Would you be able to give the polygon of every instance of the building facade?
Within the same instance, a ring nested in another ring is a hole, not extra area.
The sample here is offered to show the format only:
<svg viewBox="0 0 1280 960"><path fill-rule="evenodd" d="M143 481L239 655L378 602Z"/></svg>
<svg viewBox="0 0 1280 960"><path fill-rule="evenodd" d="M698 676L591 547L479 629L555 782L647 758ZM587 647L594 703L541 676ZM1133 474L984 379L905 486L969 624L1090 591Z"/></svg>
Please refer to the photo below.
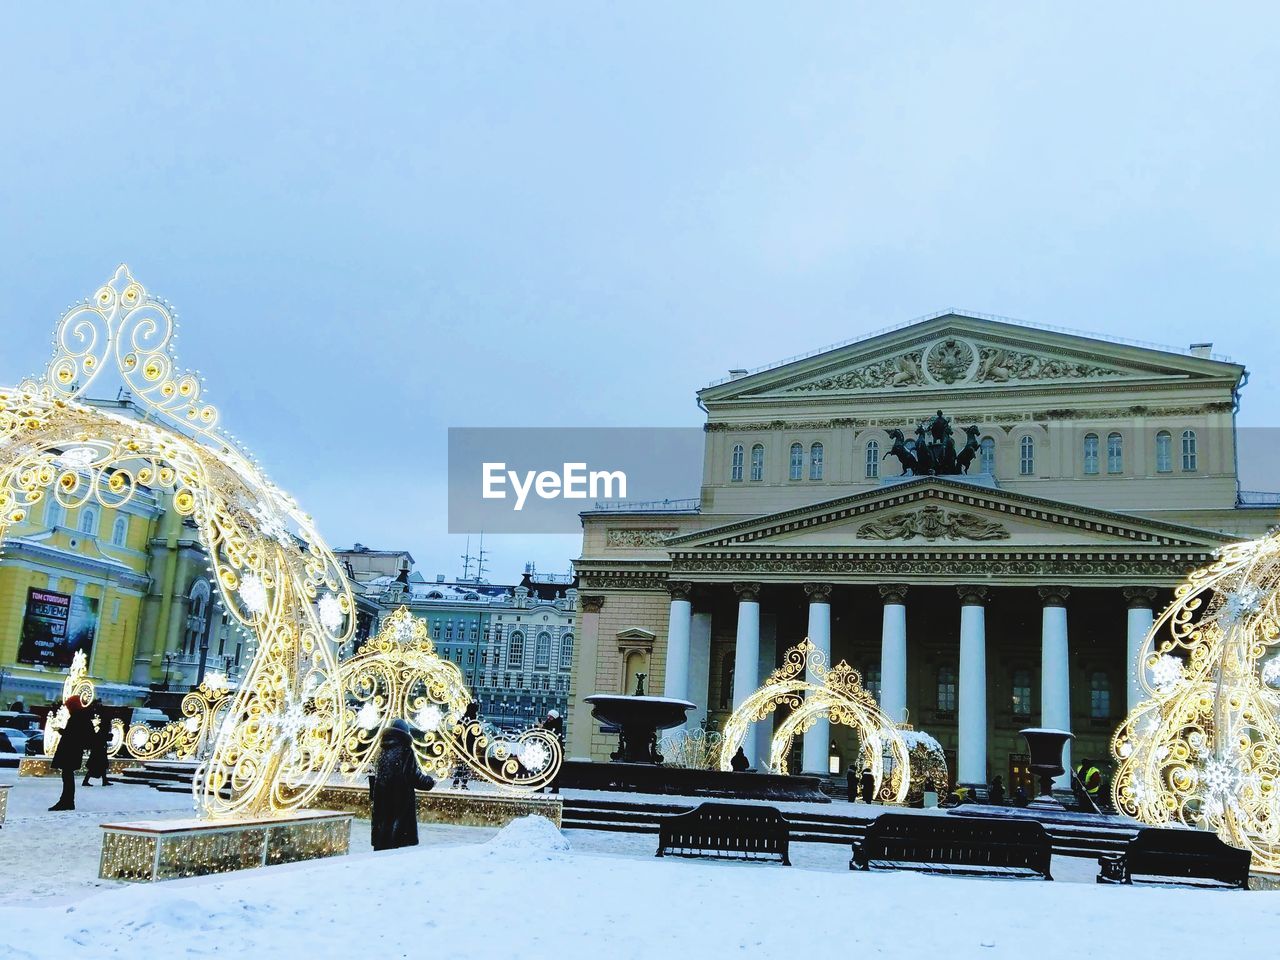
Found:
<svg viewBox="0 0 1280 960"><path fill-rule="evenodd" d="M250 655L247 637L222 613L208 569L208 560L193 524L171 508L171 494L140 488L128 502L116 507L109 492L81 504L64 506L49 493L22 523L10 527L0 547L0 702L39 706L59 700L66 671L75 650L83 649L100 694L113 704L138 705L150 700L171 708L206 670L226 672L233 682ZM126 398L113 401L89 401L118 414L140 416L138 408Z"/></svg>
<svg viewBox="0 0 1280 960"><path fill-rule="evenodd" d="M742 371L697 393L708 417L700 498L619 512L602 507L584 514L580 575L581 638L574 675L570 754L604 759L614 747L581 700L592 692L631 692L638 672L650 676L649 692L694 700L693 721L716 726L776 667L783 652L807 636L832 659L853 664L890 717L927 731L943 742L960 783L986 784L996 774L1012 784L1026 777L1019 729L1041 725L1073 730L1076 756L1106 757L1110 735L1138 694L1134 654L1158 611L1187 572L1206 563L1223 543L1264 534L1277 520L1276 506L1250 506L1237 488L1235 419L1245 368L1211 355L1207 344L1181 352L1118 343L984 318L947 314L751 374ZM821 721L805 738L801 762L809 772L842 772L856 746L841 730ZM906 464L949 447L968 472L912 476ZM747 755L765 760L770 733L761 723Z"/></svg>

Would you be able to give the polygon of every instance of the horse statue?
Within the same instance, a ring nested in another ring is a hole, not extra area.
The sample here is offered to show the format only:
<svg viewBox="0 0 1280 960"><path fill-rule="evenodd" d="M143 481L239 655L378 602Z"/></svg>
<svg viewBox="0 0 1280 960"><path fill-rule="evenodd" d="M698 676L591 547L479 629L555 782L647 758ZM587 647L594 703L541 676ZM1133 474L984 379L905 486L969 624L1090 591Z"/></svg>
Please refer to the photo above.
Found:
<svg viewBox="0 0 1280 960"><path fill-rule="evenodd" d="M980 431L976 424L963 428L968 440L956 458L956 465L959 472L967 474L970 466L980 448L979 438Z"/></svg>
<svg viewBox="0 0 1280 960"><path fill-rule="evenodd" d="M882 459L886 459L890 456L895 456L900 462L903 476L916 475L919 464L916 457L908 447L903 431L895 428L888 431L888 435L894 441L891 449L884 454Z"/></svg>

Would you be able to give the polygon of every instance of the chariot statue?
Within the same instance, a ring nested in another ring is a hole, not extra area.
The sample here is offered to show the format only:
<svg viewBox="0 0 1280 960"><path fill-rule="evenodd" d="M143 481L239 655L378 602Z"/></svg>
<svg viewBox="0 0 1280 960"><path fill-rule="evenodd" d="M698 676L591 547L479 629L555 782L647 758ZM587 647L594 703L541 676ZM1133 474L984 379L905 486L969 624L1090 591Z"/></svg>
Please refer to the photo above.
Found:
<svg viewBox="0 0 1280 960"><path fill-rule="evenodd" d="M914 439L908 440L902 430L894 428L888 432L894 444L884 457L894 456L898 459L906 476L951 475L967 474L970 466L979 449L979 429L975 424L964 428L966 439L963 447L957 450L951 419L938 410L935 415L916 424Z"/></svg>

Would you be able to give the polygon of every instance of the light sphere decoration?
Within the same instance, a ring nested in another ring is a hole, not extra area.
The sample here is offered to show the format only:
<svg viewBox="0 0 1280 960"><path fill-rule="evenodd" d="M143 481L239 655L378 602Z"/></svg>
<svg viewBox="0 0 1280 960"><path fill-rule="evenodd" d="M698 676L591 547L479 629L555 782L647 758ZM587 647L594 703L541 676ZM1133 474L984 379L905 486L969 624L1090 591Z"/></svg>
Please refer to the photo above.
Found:
<svg viewBox="0 0 1280 960"><path fill-rule="evenodd" d="M900 804L906 800L912 787L911 754L898 728L880 709L873 696L861 685L861 675L844 661L830 668L824 654L808 638L785 652L782 666L771 673L762 686L745 699L725 723L718 766L725 771L731 770L731 759L745 740L752 724L766 720L779 708L790 709L775 731L771 743L769 768L780 775L788 773L788 757L794 737L809 730L821 718L854 729L860 741L860 763L872 772L877 797ZM812 674L819 682L807 681L806 673Z"/></svg>
<svg viewBox="0 0 1280 960"><path fill-rule="evenodd" d="M1156 619L1143 644L1135 668L1148 697L1131 712L1112 739L1112 752L1120 763L1112 787L1114 805L1121 812L1152 825L1177 823L1214 832L1227 844L1251 851L1253 869L1280 873L1280 694L1275 681L1280 672L1280 533L1223 548L1214 564L1194 572L1176 591L1172 604Z"/></svg>
<svg viewBox="0 0 1280 960"><path fill-rule="evenodd" d="M172 495L172 508L197 526L224 609L257 642L254 659L216 728L211 754L194 783L199 805L208 816L259 815L303 807L317 793L336 765L343 718L336 702L305 701L298 679L310 675L337 676L339 647L349 639L354 625L351 591L335 557L294 499L267 479L251 456L218 427L218 411L203 399L202 379L179 365L174 350L175 316L169 305L151 295L122 264L93 297L69 308L56 326L53 355L43 375L0 390L0 536L48 496L68 510L93 502L107 508L121 508L143 487ZM113 367L147 416L140 420L114 414L81 401L106 368ZM336 597L341 617L333 618L331 605L322 622L317 602L327 594ZM290 737L277 735L286 716Z"/></svg>

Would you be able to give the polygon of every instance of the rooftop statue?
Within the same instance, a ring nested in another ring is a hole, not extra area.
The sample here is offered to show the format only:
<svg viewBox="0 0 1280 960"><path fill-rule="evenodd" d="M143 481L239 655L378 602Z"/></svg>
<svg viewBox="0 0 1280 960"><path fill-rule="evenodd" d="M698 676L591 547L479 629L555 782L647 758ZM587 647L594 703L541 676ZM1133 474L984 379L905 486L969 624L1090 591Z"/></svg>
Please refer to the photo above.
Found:
<svg viewBox="0 0 1280 960"><path fill-rule="evenodd" d="M903 475L951 475L966 474L979 448L979 429L975 424L965 428L966 441L963 447L957 451L951 420L940 409L934 416L917 423L914 440L907 440L903 431L895 428L888 432L894 444L884 457L895 456L902 465Z"/></svg>

